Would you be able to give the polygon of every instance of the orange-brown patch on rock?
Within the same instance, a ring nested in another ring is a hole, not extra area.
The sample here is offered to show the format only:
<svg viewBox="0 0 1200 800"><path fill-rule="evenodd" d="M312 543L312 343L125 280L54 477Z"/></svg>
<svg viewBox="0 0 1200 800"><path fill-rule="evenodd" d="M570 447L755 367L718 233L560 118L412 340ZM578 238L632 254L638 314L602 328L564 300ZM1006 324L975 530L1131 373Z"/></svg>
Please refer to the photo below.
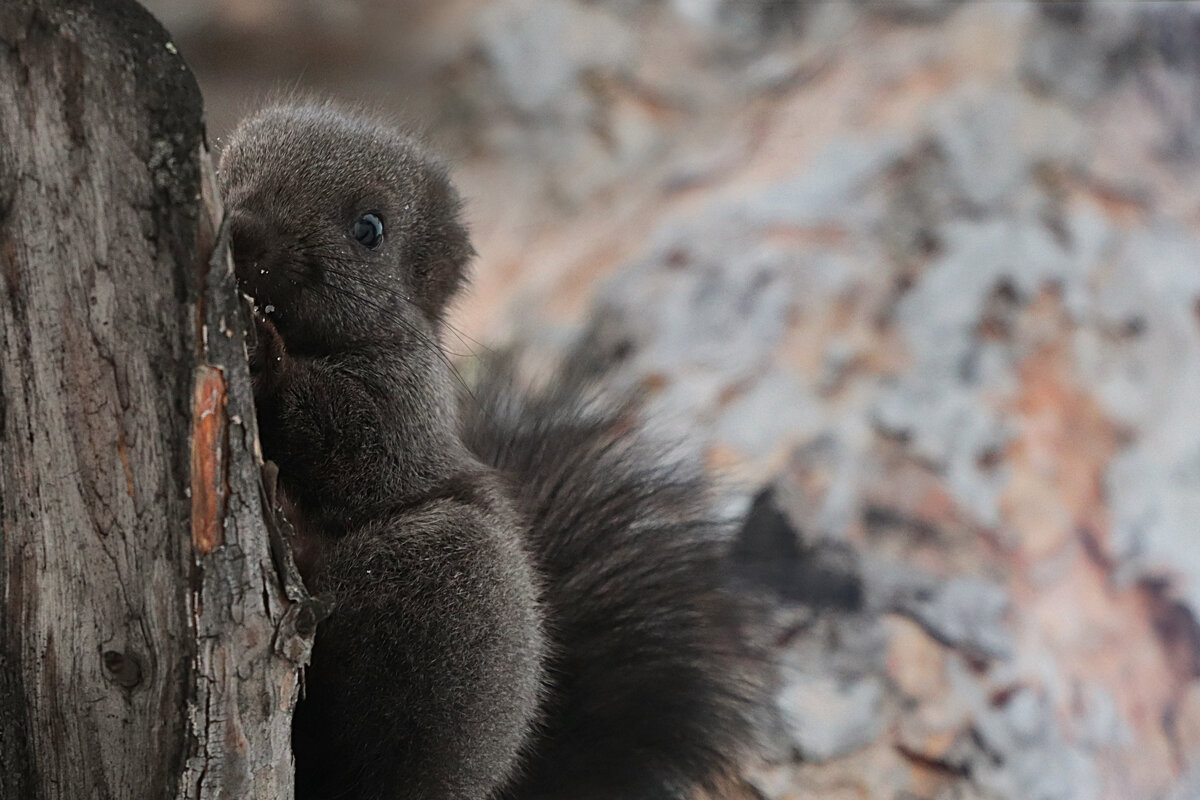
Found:
<svg viewBox="0 0 1200 800"><path fill-rule="evenodd" d="M888 674L900 691L908 697L920 701L932 700L948 691L947 678L945 672L945 648L932 639L919 624L909 619L893 615L885 618L885 624L889 632L888 649L886 660Z"/></svg>
<svg viewBox="0 0 1200 800"><path fill-rule="evenodd" d="M1009 588L1020 619L1018 651L1026 655L1049 654L1056 665L1061 698L1085 686L1099 686L1113 698L1117 715L1138 746L1132 749L1114 744L1112 756L1103 760L1104 780L1131 786L1166 786L1178 769L1163 721L1182 702L1189 682L1173 662L1155 625L1154 598L1146 587L1120 585L1112 573L1112 563L1104 549L1110 525L1102 491L1104 471L1121 446L1121 431L1106 415L1096 399L1075 383L1070 343L1071 325L1063 319L1058 296L1046 291L1026 310L1021 329L1042 344L1020 367L1015 410L1022 423L1020 435L1005 453L1004 463L1012 476L1002 501L1003 512L1018 542L1018 564ZM1087 712L1059 710L1078 719Z"/></svg>
<svg viewBox="0 0 1200 800"><path fill-rule="evenodd" d="M1075 537L1077 530L1106 531L1109 523L1102 496L1103 473L1120 445L1118 427L1110 421L1095 399L1073 382L1069 330L1061 330L1018 368L1019 391L1014 408L1021 421L1021 435L1009 448L1005 462L1013 476L1002 500L1003 513L1020 539L1022 553L1030 563L1053 554ZM1049 291L1038 298L1030 310L1031 317L1053 317L1060 300Z"/></svg>

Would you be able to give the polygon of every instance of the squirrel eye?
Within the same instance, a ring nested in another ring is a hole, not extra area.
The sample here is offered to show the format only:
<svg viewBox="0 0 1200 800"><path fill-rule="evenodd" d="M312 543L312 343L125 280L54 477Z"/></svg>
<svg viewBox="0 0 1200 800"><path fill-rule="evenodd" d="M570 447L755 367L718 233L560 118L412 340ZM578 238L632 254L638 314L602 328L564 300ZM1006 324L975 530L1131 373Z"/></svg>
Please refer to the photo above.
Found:
<svg viewBox="0 0 1200 800"><path fill-rule="evenodd" d="M376 213L369 212L363 214L357 219L352 228L353 238L368 249L376 249L383 239L383 223L381 219Z"/></svg>

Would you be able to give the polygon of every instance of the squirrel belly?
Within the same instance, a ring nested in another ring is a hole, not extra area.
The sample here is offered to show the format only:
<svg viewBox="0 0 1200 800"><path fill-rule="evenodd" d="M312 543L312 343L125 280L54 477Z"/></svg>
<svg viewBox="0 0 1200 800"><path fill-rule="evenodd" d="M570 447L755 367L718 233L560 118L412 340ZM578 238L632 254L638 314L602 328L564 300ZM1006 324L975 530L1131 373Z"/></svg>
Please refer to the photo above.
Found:
<svg viewBox="0 0 1200 800"><path fill-rule="evenodd" d="M755 658L741 636L742 607L723 579L724 529L711 518L711 491L700 469L664 461L635 429L625 405L595 405L586 382L567 378L536 394L518 389L507 360L490 361L471 397L458 403L452 367L442 346L444 309L464 280L472 251L446 170L410 137L327 105L268 108L240 124L222 155L219 172L239 284L258 307L250 362L264 457L276 462L287 515L298 532L298 558L310 590L331 596L334 612L320 624L292 730L298 798L449 800L681 800L729 775L749 740L760 689Z"/></svg>

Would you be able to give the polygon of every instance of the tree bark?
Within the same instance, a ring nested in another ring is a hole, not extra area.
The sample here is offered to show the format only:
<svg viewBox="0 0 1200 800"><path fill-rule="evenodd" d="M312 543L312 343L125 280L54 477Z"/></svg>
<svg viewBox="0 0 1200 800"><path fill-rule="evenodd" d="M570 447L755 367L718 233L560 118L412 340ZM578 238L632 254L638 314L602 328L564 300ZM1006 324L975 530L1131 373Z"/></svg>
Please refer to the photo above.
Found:
<svg viewBox="0 0 1200 800"><path fill-rule="evenodd" d="M158 23L133 2L5 0L0 12L0 408L0 798L291 798L290 719L314 625L296 581L285 590L273 561L264 511L251 390L245 359L245 317L224 244L216 242L220 210L203 133L201 100L194 79Z"/></svg>

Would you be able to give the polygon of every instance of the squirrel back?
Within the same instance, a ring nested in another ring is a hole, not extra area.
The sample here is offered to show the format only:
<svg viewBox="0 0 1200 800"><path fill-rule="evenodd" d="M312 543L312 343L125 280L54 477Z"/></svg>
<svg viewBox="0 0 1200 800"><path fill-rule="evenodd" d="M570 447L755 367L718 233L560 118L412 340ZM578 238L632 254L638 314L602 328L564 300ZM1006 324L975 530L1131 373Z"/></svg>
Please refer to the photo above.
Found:
<svg viewBox="0 0 1200 800"><path fill-rule="evenodd" d="M507 800L683 800L700 788L717 792L750 742L762 689L761 660L752 652L742 629L746 614L738 594L728 585L727 528L713 515L713 488L699 465L669 457L636 427L633 400L603 400L593 380L565 368L548 387L536 393L520 389L510 357L487 360L471 396L462 403L463 441L485 463L501 471L516 506L528 519L528 548L542 578L546 628L551 643L543 715L518 778L502 795Z"/></svg>

